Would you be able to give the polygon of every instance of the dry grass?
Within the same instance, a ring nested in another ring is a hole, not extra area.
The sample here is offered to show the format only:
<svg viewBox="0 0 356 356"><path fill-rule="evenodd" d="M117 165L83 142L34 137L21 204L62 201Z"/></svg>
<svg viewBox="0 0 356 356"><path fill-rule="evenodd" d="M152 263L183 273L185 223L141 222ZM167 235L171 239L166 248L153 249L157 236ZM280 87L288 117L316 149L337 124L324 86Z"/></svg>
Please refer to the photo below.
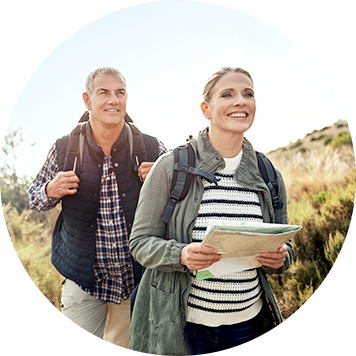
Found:
<svg viewBox="0 0 356 356"><path fill-rule="evenodd" d="M335 150L328 146L323 149L296 153L289 151L278 151L268 155L272 161L282 172L284 178L289 199L300 200L301 194L306 193L309 195L315 195L325 191L329 191L336 186L345 187L349 179L356 176L355 163L355 157L353 147L349 145L345 145Z"/></svg>

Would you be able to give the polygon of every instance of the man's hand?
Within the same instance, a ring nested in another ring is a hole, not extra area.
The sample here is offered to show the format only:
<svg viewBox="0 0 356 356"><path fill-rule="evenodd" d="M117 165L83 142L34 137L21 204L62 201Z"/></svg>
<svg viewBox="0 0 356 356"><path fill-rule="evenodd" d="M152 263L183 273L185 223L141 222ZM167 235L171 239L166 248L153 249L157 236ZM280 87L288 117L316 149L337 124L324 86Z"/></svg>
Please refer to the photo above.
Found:
<svg viewBox="0 0 356 356"><path fill-rule="evenodd" d="M261 256L257 256L256 258L263 266L270 267L277 269L283 266L284 263L287 255L288 248L286 244L279 248L278 252L274 253L262 253L262 255Z"/></svg>
<svg viewBox="0 0 356 356"><path fill-rule="evenodd" d="M138 174L142 179L143 183L144 182L149 172L154 164L154 162L142 162L138 169Z"/></svg>
<svg viewBox="0 0 356 356"><path fill-rule="evenodd" d="M221 255L217 253L217 250L211 247L203 246L199 243L190 243L182 249L181 254L180 263L188 268L193 271L206 268L210 266L221 259Z"/></svg>
<svg viewBox="0 0 356 356"><path fill-rule="evenodd" d="M60 171L55 177L55 178L46 185L46 191L47 197L59 199L66 195L72 195L76 193L79 186L80 181L76 174L72 171L68 171L64 172Z"/></svg>

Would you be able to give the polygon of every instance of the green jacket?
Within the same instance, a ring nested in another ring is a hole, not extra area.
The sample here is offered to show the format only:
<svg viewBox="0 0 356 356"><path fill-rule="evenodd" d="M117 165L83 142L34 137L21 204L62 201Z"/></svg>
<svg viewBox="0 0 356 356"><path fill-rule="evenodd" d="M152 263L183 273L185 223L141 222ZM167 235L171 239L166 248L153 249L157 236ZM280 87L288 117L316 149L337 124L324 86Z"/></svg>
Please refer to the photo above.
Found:
<svg viewBox="0 0 356 356"><path fill-rule="evenodd" d="M181 249L192 241L192 231L203 194L202 178L196 176L185 199L177 203L171 219L167 225L161 221L164 211L169 200L174 158L171 152L160 157L152 169L142 188L130 238L130 249L134 258L146 268L139 287L132 316L130 332L130 349L146 353L166 355L184 355L188 354L184 340L183 331L187 316L187 304L190 288L190 274L188 268L180 264ZM257 192L261 205L264 222L288 223L287 214L287 206L285 186L280 172L277 170L279 185L279 198L285 206L274 214L269 190L259 173L255 152L251 144L244 138L242 160L235 174L237 181L244 186ZM283 267L277 270L272 268L262 267L258 269L263 295L266 314L265 327L267 331L283 321L265 274L281 273L288 268L292 260L294 253L291 243L288 243L288 255ZM223 157L211 146L206 129L200 132L197 139L190 139L196 153L197 167L212 174L225 166Z"/></svg>

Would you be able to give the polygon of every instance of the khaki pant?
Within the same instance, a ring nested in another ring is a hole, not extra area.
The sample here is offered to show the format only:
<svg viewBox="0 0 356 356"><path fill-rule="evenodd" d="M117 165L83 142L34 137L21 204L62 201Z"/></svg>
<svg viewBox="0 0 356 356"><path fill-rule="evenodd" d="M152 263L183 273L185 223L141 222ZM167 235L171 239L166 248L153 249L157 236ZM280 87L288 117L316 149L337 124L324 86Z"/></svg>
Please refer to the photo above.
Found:
<svg viewBox="0 0 356 356"><path fill-rule="evenodd" d="M99 300L91 296L80 288L73 281L66 279L63 285L62 294L62 313L78 325L93 334L105 340L122 347L129 348L130 313L130 299L122 300L120 305Z"/></svg>

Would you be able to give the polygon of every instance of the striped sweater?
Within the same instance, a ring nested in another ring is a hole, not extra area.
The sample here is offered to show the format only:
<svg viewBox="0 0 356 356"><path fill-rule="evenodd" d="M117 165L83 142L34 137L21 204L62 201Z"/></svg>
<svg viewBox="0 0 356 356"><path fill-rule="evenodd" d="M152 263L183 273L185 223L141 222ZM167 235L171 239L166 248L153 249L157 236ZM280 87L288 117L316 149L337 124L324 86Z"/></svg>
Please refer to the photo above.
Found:
<svg viewBox="0 0 356 356"><path fill-rule="evenodd" d="M191 288L188 303L188 314L187 321L214 327L222 325L229 325L239 323L250 319L257 315L262 306L260 282L255 268L205 280L197 281L193 272L191 272ZM219 181L218 187L205 181L203 197L199 210L192 237L194 242L199 242L203 240L209 219L244 220L263 222L261 207L256 192L246 189L235 181L233 176L242 158L242 150L237 157L225 159L226 167L215 173Z"/></svg>

